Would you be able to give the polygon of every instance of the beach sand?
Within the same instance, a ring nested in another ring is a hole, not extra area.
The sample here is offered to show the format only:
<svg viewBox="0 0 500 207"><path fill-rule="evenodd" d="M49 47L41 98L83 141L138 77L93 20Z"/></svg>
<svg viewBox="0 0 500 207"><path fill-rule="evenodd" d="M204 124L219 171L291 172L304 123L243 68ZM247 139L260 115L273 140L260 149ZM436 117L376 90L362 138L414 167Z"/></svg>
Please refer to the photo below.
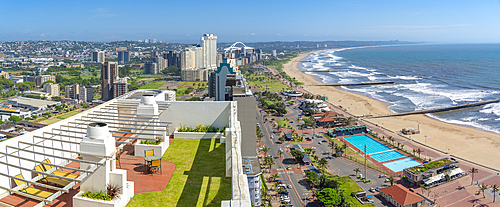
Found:
<svg viewBox="0 0 500 207"><path fill-rule="evenodd" d="M398 132L403 128L411 127L416 129L420 128L420 134L411 135L410 138L424 144L425 140L424 135L427 135L426 141L429 146L462 158L500 170L500 163L496 158L500 153L500 134L486 131L470 127L451 124L439 121L422 114L423 115L415 115L399 117L366 119L394 132ZM284 66L284 71L289 75L304 83L303 88L308 91L314 94L328 97L328 101L336 106L341 106L350 113L357 116L368 115L378 115L391 114L392 112L388 109L387 104L362 95L344 91L334 87L326 86L311 86L320 83L315 76L305 74L299 70L298 65L302 59L311 53L304 53L293 59ZM416 144L423 150L424 146ZM387 133L392 136L397 136L392 133Z"/></svg>

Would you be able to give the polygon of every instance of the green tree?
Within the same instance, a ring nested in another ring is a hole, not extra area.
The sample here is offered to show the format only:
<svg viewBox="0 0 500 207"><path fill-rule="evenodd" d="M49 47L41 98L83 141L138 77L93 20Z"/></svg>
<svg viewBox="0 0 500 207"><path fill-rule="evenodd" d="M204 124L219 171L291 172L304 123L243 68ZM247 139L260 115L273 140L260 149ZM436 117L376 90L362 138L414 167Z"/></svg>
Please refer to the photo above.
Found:
<svg viewBox="0 0 500 207"><path fill-rule="evenodd" d="M18 123L17 122L22 120L23 119L15 115L11 115L13 116L10 116L8 120L14 123Z"/></svg>
<svg viewBox="0 0 500 207"><path fill-rule="evenodd" d="M297 150L291 150L291 155L295 158L297 162L301 161L304 157L304 155L301 151Z"/></svg>
<svg viewBox="0 0 500 207"><path fill-rule="evenodd" d="M394 185L395 179L392 175L388 178L391 185L392 187L393 183Z"/></svg>
<svg viewBox="0 0 500 207"><path fill-rule="evenodd" d="M339 183L332 178L329 174L323 173L320 177L320 187L323 188L330 188L337 189L339 185Z"/></svg>
<svg viewBox="0 0 500 207"><path fill-rule="evenodd" d="M479 185L479 189L482 193L483 194L483 198L485 198L485 196L484 191L488 189L489 188L487 184L486 186L483 182L483 184Z"/></svg>
<svg viewBox="0 0 500 207"><path fill-rule="evenodd" d="M264 152L266 157L267 157L268 151L269 153L269 148L265 146L264 146L261 151Z"/></svg>
<svg viewBox="0 0 500 207"><path fill-rule="evenodd" d="M473 168L470 169L469 172L470 173L472 177L471 184L472 186L474 179L474 174L478 173L478 169L477 169L473 167Z"/></svg>
<svg viewBox="0 0 500 207"><path fill-rule="evenodd" d="M495 198L496 192L498 192L500 190L498 185L495 184L489 187L491 188L493 192L494 198L493 202L497 201L496 200L496 196Z"/></svg>
<svg viewBox="0 0 500 207"><path fill-rule="evenodd" d="M54 101L58 101L58 102L62 101L62 98L57 96L55 96L50 98Z"/></svg>
<svg viewBox="0 0 500 207"><path fill-rule="evenodd" d="M360 171L360 169L358 168L356 168L352 171L354 171L356 176L358 176L358 174Z"/></svg>
<svg viewBox="0 0 500 207"><path fill-rule="evenodd" d="M269 172L271 172L271 166L274 165L275 165L275 164L274 160L270 157L265 157L265 163L268 167L269 168Z"/></svg>
<svg viewBox="0 0 500 207"><path fill-rule="evenodd" d="M321 168L326 168L324 167L328 166L328 162L325 158L321 158L318 163L318 166Z"/></svg>
<svg viewBox="0 0 500 207"><path fill-rule="evenodd" d="M319 201L321 201L324 205L326 207L333 207L341 205L342 201L342 198L336 190L331 188L325 188L319 192L317 196Z"/></svg>
<svg viewBox="0 0 500 207"><path fill-rule="evenodd" d="M313 186L314 186L318 185L320 180L319 181L319 177L317 173L313 171L308 171L306 174L306 178L310 181Z"/></svg>
<svg viewBox="0 0 500 207"><path fill-rule="evenodd" d="M192 97L185 100L186 101L202 101L200 97Z"/></svg>
<svg viewBox="0 0 500 207"><path fill-rule="evenodd" d="M271 177L273 180L274 182L276 179L277 177L278 179L279 175L277 173L276 174L272 174Z"/></svg>

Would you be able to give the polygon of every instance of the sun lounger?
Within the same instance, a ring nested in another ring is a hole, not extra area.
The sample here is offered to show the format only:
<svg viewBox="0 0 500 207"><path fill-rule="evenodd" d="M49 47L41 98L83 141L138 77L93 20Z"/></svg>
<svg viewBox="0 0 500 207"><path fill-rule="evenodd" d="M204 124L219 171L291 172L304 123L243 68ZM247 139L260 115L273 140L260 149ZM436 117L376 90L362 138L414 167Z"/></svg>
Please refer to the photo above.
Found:
<svg viewBox="0 0 500 207"><path fill-rule="evenodd" d="M79 176L76 174L71 173L63 171L57 170L51 173L52 174L64 177L75 179ZM42 164L42 165L45 170L44 172L47 171L51 170L53 167L53 166L45 164ZM41 162L51 164L51 163L49 159L45 159L45 160Z"/></svg>
<svg viewBox="0 0 500 207"><path fill-rule="evenodd" d="M41 180L42 181L46 181L44 182L56 184L61 186L65 186L71 183L71 181L58 178L54 177L47 176L45 175L41 175L44 176ZM42 164L35 166L35 168L34 169L39 172L45 172L47 171L43 168ZM55 175L57 174L51 173ZM62 172L61 170L60 172Z"/></svg>
<svg viewBox="0 0 500 207"><path fill-rule="evenodd" d="M53 193L46 191L41 190L31 187L29 185L19 190L21 192L38 197L45 199L46 199L52 195L53 195ZM13 179L16 185L19 186L24 184L27 183L21 180ZM23 174L20 174L14 177L20 178L23 179L25 178L21 175Z"/></svg>

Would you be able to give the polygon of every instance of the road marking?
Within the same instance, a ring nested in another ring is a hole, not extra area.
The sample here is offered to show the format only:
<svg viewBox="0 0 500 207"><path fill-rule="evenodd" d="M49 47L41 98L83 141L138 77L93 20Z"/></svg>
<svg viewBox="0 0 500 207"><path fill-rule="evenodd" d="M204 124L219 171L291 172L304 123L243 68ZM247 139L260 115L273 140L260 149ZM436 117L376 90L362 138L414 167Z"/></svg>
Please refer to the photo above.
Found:
<svg viewBox="0 0 500 207"><path fill-rule="evenodd" d="M484 182L484 181L493 177L497 175L498 175L498 173L494 173L477 181L477 183L479 183Z"/></svg>

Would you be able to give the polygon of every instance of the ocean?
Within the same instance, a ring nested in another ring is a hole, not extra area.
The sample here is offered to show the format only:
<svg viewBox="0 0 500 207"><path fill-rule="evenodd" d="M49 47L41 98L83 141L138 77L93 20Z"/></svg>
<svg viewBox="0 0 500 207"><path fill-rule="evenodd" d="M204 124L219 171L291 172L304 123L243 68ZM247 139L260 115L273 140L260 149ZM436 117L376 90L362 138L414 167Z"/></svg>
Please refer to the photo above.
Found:
<svg viewBox="0 0 500 207"><path fill-rule="evenodd" d="M425 45L366 47L329 50L310 54L302 60L309 61L301 63L299 68L307 74L317 76L318 80L326 84L380 81L395 81L395 84L389 85L360 86L352 87L340 87L344 90L368 96L387 103L389 110L396 113L427 109L437 108L500 98L500 44L472 44L440 45L429 44ZM427 115L438 120L450 123L469 126L492 132L500 133L500 103L495 103L478 107L461 110L437 113ZM315 71L330 71L328 72L313 72Z"/></svg>

